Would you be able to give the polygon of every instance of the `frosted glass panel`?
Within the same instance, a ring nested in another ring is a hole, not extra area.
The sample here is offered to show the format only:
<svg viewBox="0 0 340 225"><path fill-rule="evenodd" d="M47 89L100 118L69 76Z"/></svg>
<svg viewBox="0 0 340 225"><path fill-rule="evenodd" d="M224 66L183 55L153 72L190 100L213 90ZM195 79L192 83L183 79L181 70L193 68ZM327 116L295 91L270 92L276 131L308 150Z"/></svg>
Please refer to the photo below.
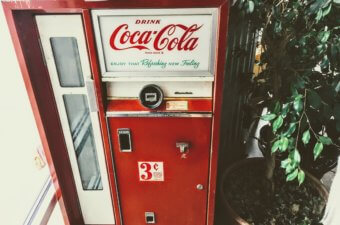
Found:
<svg viewBox="0 0 340 225"><path fill-rule="evenodd" d="M82 95L68 94L63 96L64 101L69 125L71 132L74 147L80 174L83 188L85 190L103 190L102 185L99 167L97 158L96 149L92 126L86 95Z"/></svg>
<svg viewBox="0 0 340 225"><path fill-rule="evenodd" d="M77 42L76 38L72 37L51 37L50 40L53 54L59 79L60 86L65 87L83 87L84 83L79 54Z"/></svg>

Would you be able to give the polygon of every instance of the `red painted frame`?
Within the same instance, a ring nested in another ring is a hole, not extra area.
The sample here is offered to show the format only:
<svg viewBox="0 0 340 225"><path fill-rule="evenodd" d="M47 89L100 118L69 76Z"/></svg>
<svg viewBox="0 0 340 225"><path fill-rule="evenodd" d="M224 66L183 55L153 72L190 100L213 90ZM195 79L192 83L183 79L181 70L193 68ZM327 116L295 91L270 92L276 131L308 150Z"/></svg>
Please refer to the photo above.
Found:
<svg viewBox="0 0 340 225"><path fill-rule="evenodd" d="M29 1L14 1L2 2L3 7L18 60L38 129L52 176L54 185L57 191L61 193L60 203L66 224L84 224L80 208L75 185L70 164L50 81L40 48L38 34L34 20L35 14L77 13L82 14L85 29L85 33L93 77L95 83L99 109L99 116L102 133L106 159L112 193L113 203L117 225L122 225L119 210L119 202L114 170L105 115L106 104L103 100L104 89L102 86L96 51L92 24L89 10L97 8L103 9L108 8L184 8L215 7L219 8L218 30L216 52L215 76L212 111L213 111L212 142L210 155L207 225L213 225L216 189L217 165L218 150L220 139L219 135L220 127L223 82L224 78L224 64L225 60L229 6L228 0L193 0L189 1L177 0L133 0L99 1L72 0L68 1L50 0L31 0Z"/></svg>

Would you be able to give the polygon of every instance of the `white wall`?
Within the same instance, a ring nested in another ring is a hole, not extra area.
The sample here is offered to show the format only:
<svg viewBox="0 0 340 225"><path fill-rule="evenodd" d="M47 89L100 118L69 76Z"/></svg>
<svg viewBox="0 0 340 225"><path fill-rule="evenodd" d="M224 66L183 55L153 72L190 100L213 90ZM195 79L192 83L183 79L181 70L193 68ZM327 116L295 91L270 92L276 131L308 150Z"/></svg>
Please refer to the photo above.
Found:
<svg viewBox="0 0 340 225"><path fill-rule="evenodd" d="M11 225L22 224L28 211L31 207L41 188L43 183L48 175L48 171L47 166L41 170L38 170L34 162L34 157L36 153L36 148L40 145L40 141L35 122L22 77L9 33L6 20L5 19L1 3L0 4L0 102L0 170L1 174L0 179L0 223Z"/></svg>

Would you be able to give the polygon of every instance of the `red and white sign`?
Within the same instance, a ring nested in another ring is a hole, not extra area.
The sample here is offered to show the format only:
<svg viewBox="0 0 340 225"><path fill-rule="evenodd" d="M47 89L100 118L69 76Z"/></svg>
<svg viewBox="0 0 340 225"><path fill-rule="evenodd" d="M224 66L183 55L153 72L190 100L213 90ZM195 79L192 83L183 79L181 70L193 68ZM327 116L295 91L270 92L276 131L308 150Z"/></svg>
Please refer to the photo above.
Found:
<svg viewBox="0 0 340 225"><path fill-rule="evenodd" d="M107 15L107 12L94 11L95 16L97 12L98 27L96 28L99 50L101 55L101 59L105 72L147 72L166 71L195 72L210 71L211 63L213 56L212 46L214 42L215 32L213 23L214 21L213 14L208 12L204 13L190 14L186 13L180 14L174 9L169 13L162 15L161 10L154 10L148 14L144 12L140 15Z"/></svg>
<svg viewBox="0 0 340 225"><path fill-rule="evenodd" d="M164 175L163 162L138 162L139 178L140 181L164 181Z"/></svg>

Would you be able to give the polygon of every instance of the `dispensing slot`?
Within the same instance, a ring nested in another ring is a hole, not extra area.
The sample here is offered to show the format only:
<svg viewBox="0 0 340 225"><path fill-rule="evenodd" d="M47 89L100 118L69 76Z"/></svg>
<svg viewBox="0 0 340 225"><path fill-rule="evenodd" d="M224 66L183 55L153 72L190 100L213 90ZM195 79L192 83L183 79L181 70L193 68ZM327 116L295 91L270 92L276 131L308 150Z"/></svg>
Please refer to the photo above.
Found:
<svg viewBox="0 0 340 225"><path fill-rule="evenodd" d="M131 137L130 129L126 128L121 128L119 129L118 130L118 136L120 151L123 152L132 152Z"/></svg>
<svg viewBox="0 0 340 225"><path fill-rule="evenodd" d="M145 212L145 222L148 224L154 224L156 223L155 219L155 215L154 212Z"/></svg>

